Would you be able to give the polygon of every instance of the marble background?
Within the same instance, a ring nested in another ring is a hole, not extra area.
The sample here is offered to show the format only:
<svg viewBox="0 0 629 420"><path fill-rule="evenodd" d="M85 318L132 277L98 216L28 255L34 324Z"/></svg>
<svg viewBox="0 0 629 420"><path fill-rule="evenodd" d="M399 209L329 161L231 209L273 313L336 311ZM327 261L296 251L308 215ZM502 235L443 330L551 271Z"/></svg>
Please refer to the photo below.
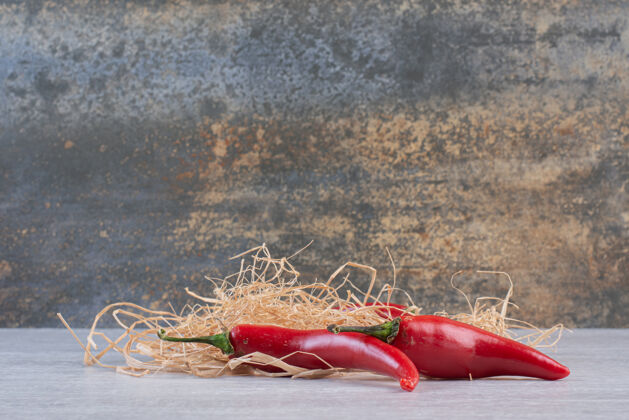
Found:
<svg viewBox="0 0 629 420"><path fill-rule="evenodd" d="M54 314L59 311L76 327L85 326L106 303L124 300L164 310L193 301L182 288L211 293L202 275L227 275L238 268L226 258L265 241L276 256L289 255L314 239L314 243L294 261L306 280L324 279L348 259L376 267L381 282L392 280L387 246L398 267L398 281L426 311L465 309L464 299L449 287L450 276L457 270L468 270L458 283L473 295L503 295L508 287L504 279L472 273L477 269L509 271L516 284L514 300L521 308L512 315L546 326L557 322L583 327L629 327L629 3L621 1L248 1L0 1L0 327L61 326ZM366 285L367 275L355 271L350 279Z"/></svg>

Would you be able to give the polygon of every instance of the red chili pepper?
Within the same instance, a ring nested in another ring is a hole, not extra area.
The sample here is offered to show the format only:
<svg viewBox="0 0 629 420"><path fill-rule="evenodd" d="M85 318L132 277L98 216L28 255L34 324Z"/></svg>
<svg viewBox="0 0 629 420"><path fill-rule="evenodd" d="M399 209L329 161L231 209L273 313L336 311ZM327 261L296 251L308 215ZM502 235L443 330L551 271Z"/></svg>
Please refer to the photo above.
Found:
<svg viewBox="0 0 629 420"><path fill-rule="evenodd" d="M400 350L375 338L362 334L352 333L337 335L324 330L298 330L266 325L255 325L243 324L232 328L230 332L207 336L190 338L166 337L164 329L159 331L158 336L164 340L178 342L197 342L209 344L217 347L232 358L239 357L255 352L260 352L278 358L289 356L283 359L286 363L308 369L327 369L331 367L366 370L392 377L399 380L401 388L407 391L413 391L419 380L419 373L410 359Z"/></svg>
<svg viewBox="0 0 629 420"><path fill-rule="evenodd" d="M570 372L567 367L529 346L464 323L438 316L425 315L423 316L406 316L372 327L329 326L328 330L335 332L361 332L388 342L403 351L414 362L420 373L436 378L476 378L507 375L534 377L549 380L556 380L568 376Z"/></svg>

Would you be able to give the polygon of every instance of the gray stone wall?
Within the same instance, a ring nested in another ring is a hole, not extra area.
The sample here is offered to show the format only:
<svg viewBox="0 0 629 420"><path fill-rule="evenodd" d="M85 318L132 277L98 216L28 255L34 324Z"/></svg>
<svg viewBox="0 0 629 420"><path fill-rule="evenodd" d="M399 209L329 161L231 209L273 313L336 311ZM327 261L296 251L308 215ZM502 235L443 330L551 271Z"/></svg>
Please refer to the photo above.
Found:
<svg viewBox="0 0 629 420"><path fill-rule="evenodd" d="M545 326L559 321L571 326L629 327L629 108L629 3L620 1L262 1L0 1L0 6L0 326L59 326L54 314L60 310L74 326L86 326L102 305L124 299L160 309L192 302L182 288L211 293L203 274L226 275L238 267L226 257L265 241L276 255L288 255L314 239L312 246L294 261L306 279L324 278L349 259L377 267L382 282L392 280L385 246L391 250L398 268L398 281L426 311L464 309L464 301L448 285L454 271L483 269L508 271L516 283L515 300L522 308L513 315ZM459 282L474 295L503 295L507 287L504 280L467 273ZM351 279L364 286L367 276L356 272Z"/></svg>

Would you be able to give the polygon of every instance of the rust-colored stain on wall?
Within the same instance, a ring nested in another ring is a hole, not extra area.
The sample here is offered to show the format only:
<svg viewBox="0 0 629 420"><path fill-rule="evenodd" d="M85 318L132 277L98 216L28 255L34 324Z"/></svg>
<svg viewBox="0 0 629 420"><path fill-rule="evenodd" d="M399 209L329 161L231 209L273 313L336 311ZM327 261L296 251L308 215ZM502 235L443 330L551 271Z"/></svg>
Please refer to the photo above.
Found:
<svg viewBox="0 0 629 420"><path fill-rule="evenodd" d="M629 326L629 304L629 108L629 32L627 4L615 2L437 2L335 2L285 5L275 1L198 4L186 1L144 5L112 1L86 2L0 3L0 239L0 326L58 326L54 314L59 311L76 326L85 326L104 304L124 299L157 308L192 302L183 287L211 293L203 274L228 275L239 267L227 257L265 241L276 255L289 255L314 239L314 243L294 261L306 279L324 278L348 259L377 267L381 283L392 281L387 247L395 258L398 282L426 312L444 309L464 309L464 299L450 288L450 275L466 269L458 284L476 296L505 294L505 279L472 273L477 269L508 271L515 282L516 316L544 326L562 321L570 326ZM365 274L352 273L352 281L365 285Z"/></svg>

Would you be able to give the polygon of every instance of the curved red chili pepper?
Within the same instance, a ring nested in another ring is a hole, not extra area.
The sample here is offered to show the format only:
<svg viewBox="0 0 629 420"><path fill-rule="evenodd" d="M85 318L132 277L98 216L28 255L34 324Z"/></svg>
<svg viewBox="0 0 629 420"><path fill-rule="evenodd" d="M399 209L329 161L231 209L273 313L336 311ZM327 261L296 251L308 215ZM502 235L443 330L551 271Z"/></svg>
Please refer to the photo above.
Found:
<svg viewBox="0 0 629 420"><path fill-rule="evenodd" d="M549 380L556 380L568 376L570 372L567 367L529 346L464 323L438 316L426 315L422 316L405 316L374 327L361 327L329 326L329 330L335 332L360 332L374 336L384 340L403 351L414 362L420 373L435 378L471 378L479 378L504 375L534 377Z"/></svg>
<svg viewBox="0 0 629 420"><path fill-rule="evenodd" d="M163 329L157 334L163 340L179 342L199 342L214 345L232 357L239 357L255 352L260 352L278 358L289 356L283 359L286 363L308 369L327 369L331 367L366 370L392 377L398 380L402 389L412 392L419 380L419 374L413 362L400 350L373 337L361 334L353 333L336 335L324 330L297 330L274 326L242 324L234 327L229 332L205 337L183 338L166 336ZM270 366L263 370L279 371L276 367Z"/></svg>

